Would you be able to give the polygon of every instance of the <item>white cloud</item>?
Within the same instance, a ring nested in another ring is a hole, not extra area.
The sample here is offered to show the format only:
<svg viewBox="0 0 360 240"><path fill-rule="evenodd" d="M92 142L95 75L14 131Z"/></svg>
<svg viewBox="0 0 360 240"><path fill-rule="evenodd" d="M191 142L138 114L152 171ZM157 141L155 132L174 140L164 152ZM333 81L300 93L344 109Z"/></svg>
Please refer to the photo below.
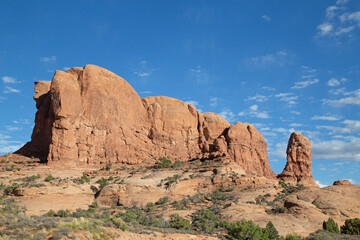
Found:
<svg viewBox="0 0 360 240"><path fill-rule="evenodd" d="M311 80L303 81L295 82L294 86L291 87L291 89L300 89L305 88L311 85L315 84L319 82L319 79L315 79Z"/></svg>
<svg viewBox="0 0 360 240"><path fill-rule="evenodd" d="M318 31L318 35L323 37L327 36L332 37L336 36L337 37L345 35L352 36L349 33L355 30L360 27L360 11L350 12L347 7L341 6L347 2L343 0L338 0L335 5L330 6L326 8L325 13L325 21L317 26Z"/></svg>
<svg viewBox="0 0 360 240"><path fill-rule="evenodd" d="M209 102L210 100L210 104L209 105L213 107L217 106L220 99L216 97L211 97L213 98L210 98Z"/></svg>
<svg viewBox="0 0 360 240"><path fill-rule="evenodd" d="M18 89L13 88L8 86L5 86L5 91L4 89L3 93L19 93L22 92Z"/></svg>
<svg viewBox="0 0 360 240"><path fill-rule="evenodd" d="M327 83L327 85L332 87L340 85L340 81L335 78L331 78Z"/></svg>
<svg viewBox="0 0 360 240"><path fill-rule="evenodd" d="M333 121L337 121L341 119L343 117L335 116L329 116L331 115L325 116L320 116L316 115L312 117L311 116L311 120L320 120Z"/></svg>
<svg viewBox="0 0 360 240"><path fill-rule="evenodd" d="M265 21L270 22L271 21L271 17L264 14L263 16L262 14L262 19Z"/></svg>
<svg viewBox="0 0 360 240"><path fill-rule="evenodd" d="M236 120L236 116L233 112L228 109L224 109L223 111L218 114L229 122L232 122Z"/></svg>
<svg viewBox="0 0 360 240"><path fill-rule="evenodd" d="M202 71L201 66L199 65L194 68L189 70L189 71L197 73L201 73Z"/></svg>
<svg viewBox="0 0 360 240"><path fill-rule="evenodd" d="M185 103L195 105L193 106L197 106L200 104L196 101L192 100L187 100L189 101L185 101Z"/></svg>
<svg viewBox="0 0 360 240"><path fill-rule="evenodd" d="M139 93L141 94L151 94L153 92L148 90L147 91L143 91Z"/></svg>
<svg viewBox="0 0 360 240"><path fill-rule="evenodd" d="M350 97L339 98L341 99L335 100L323 99L323 103L335 106L340 106L348 104L349 105L360 105L360 89L357 89L357 90L349 92L343 92L343 94L348 96Z"/></svg>
<svg viewBox="0 0 360 240"><path fill-rule="evenodd" d="M345 123L346 127L352 129L354 131L360 131L360 121L358 120L344 120L343 123L344 125Z"/></svg>
<svg viewBox="0 0 360 240"><path fill-rule="evenodd" d="M339 9L339 7L337 6L333 6L335 5L327 7L326 12L326 18L331 19L335 17L336 15L335 11Z"/></svg>
<svg viewBox="0 0 360 240"><path fill-rule="evenodd" d="M29 119L20 119L18 120L14 120L13 123L18 124L26 124L26 125L30 124L30 123Z"/></svg>
<svg viewBox="0 0 360 240"><path fill-rule="evenodd" d="M303 126L303 124L293 123L289 124L290 127L299 127Z"/></svg>
<svg viewBox="0 0 360 240"><path fill-rule="evenodd" d="M134 69L132 73L143 79L145 79L151 75L154 71L159 70L155 68L149 68L147 64L147 61L141 61L139 64L139 65L138 69Z"/></svg>
<svg viewBox="0 0 360 240"><path fill-rule="evenodd" d="M298 98L298 96L294 96L294 93L280 93L275 95L276 98L279 98L280 102L281 101L287 102L289 105L293 105L297 103L296 101Z"/></svg>
<svg viewBox="0 0 360 240"><path fill-rule="evenodd" d="M14 78L9 76L5 76L1 78L3 82L3 83L8 84L20 83Z"/></svg>
<svg viewBox="0 0 360 240"><path fill-rule="evenodd" d="M287 143L283 142L282 143L278 143L275 145L275 149L269 149L269 156L277 157L286 158L286 155Z"/></svg>
<svg viewBox="0 0 360 240"><path fill-rule="evenodd" d="M270 117L267 111L259 111L258 106L259 105L251 105L247 110L239 112L238 115L239 116L249 116L263 119L267 119L270 118Z"/></svg>
<svg viewBox="0 0 360 240"><path fill-rule="evenodd" d="M24 144L19 141L13 141L10 136L4 135L0 133L0 153L3 154L16 151L17 150L21 147L24 146L22 145Z"/></svg>
<svg viewBox="0 0 360 240"><path fill-rule="evenodd" d="M325 36L330 34L333 29L333 25L327 22L321 24L317 27L320 31L320 35Z"/></svg>
<svg viewBox="0 0 360 240"><path fill-rule="evenodd" d="M321 181L315 180L315 183L321 188L327 187L329 185L326 185L319 182Z"/></svg>
<svg viewBox="0 0 360 240"><path fill-rule="evenodd" d="M247 62L252 64L252 65L260 67L279 66L283 66L288 63L290 62L291 55L290 52L289 52L285 50L281 50L283 51L279 51L273 54L266 54L268 55L254 57L247 59Z"/></svg>
<svg viewBox="0 0 360 240"><path fill-rule="evenodd" d="M248 101L250 101L248 100L259 102L264 102L268 100L268 97L263 95L256 94L255 96L249 97L245 100Z"/></svg>
<svg viewBox="0 0 360 240"><path fill-rule="evenodd" d="M348 2L348 0L337 0L336 3L338 5L344 4Z"/></svg>
<svg viewBox="0 0 360 240"><path fill-rule="evenodd" d="M356 184L358 183L354 180L349 178L350 179L346 179L352 184Z"/></svg>
<svg viewBox="0 0 360 240"><path fill-rule="evenodd" d="M25 144L16 144L18 145L13 145L1 146L0 144L0 153L9 153L14 152L22 147Z"/></svg>
<svg viewBox="0 0 360 240"><path fill-rule="evenodd" d="M56 60L56 56L52 56L50 57L42 57L41 56L40 61L47 63L51 62L55 62Z"/></svg>
<svg viewBox="0 0 360 240"><path fill-rule="evenodd" d="M208 84L210 81L210 77L208 73L199 65L189 70L190 75L192 79L195 79L196 83L201 84Z"/></svg>
<svg viewBox="0 0 360 240"><path fill-rule="evenodd" d="M335 89L330 89L329 92L330 94L337 95L345 93L346 89L345 87L341 87L343 88Z"/></svg>
<svg viewBox="0 0 360 240"><path fill-rule="evenodd" d="M10 126L6 126L6 130L11 131L18 131L23 129L20 127Z"/></svg>
<svg viewBox="0 0 360 240"><path fill-rule="evenodd" d="M300 112L296 111L290 111L290 113L296 115L300 115Z"/></svg>
<svg viewBox="0 0 360 240"><path fill-rule="evenodd" d="M324 141L312 144L312 155L314 159L338 160L356 161L360 161L360 138L354 138L348 141L342 140L334 140Z"/></svg>
<svg viewBox="0 0 360 240"><path fill-rule="evenodd" d="M276 89L272 87L264 86L263 85L262 89L270 91L275 91Z"/></svg>

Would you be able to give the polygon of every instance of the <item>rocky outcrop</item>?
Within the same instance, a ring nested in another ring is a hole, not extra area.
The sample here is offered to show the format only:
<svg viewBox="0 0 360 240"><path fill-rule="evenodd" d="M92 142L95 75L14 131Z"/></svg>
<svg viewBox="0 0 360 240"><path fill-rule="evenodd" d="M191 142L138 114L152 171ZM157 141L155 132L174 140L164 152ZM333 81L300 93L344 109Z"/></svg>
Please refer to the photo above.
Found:
<svg viewBox="0 0 360 240"><path fill-rule="evenodd" d="M279 178L283 180L297 183L306 185L310 185L317 186L313 178L311 168L312 161L311 156L311 145L310 141L306 137L299 133L295 132L291 134L288 144L286 154L287 152L287 162L285 167L282 173L278 175L278 179Z"/></svg>
<svg viewBox="0 0 360 240"><path fill-rule="evenodd" d="M36 156L41 158L50 165L65 166L97 165L108 163L145 164L152 163L160 157L166 157L172 160L209 159L220 157L237 163L248 173L252 173L273 178L277 177L270 168L268 160L266 143L260 132L252 124L236 122L233 126L216 113L199 113L194 106L173 98L161 96L157 97L148 97L141 99L134 89L123 79L110 71L94 65L87 65L83 68L76 67L65 71L56 71L51 82L40 81L35 83L35 98L37 110L34 128L31 141L17 152L28 156ZM286 179L301 181L311 178L311 161L310 144L303 144L303 140L294 140L295 148L288 147L288 164L282 175ZM298 148L303 150L299 151L293 150Z"/></svg>
<svg viewBox="0 0 360 240"><path fill-rule="evenodd" d="M334 181L333 185L335 186L336 185L353 185L347 180L336 180L338 181Z"/></svg>

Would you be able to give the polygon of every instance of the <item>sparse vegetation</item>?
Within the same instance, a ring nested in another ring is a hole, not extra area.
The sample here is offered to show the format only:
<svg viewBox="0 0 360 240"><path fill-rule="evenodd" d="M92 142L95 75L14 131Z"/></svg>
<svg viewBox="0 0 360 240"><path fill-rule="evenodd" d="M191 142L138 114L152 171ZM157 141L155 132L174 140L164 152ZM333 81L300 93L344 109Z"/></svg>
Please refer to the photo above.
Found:
<svg viewBox="0 0 360 240"><path fill-rule="evenodd" d="M359 218L355 218L353 219L349 219L345 220L345 224L342 226L341 227L341 233L343 234L356 235L360 235L360 220Z"/></svg>
<svg viewBox="0 0 360 240"><path fill-rule="evenodd" d="M330 217L328 220L323 222L323 229L326 231L333 233L338 233L336 234L340 233L339 227L337 223Z"/></svg>
<svg viewBox="0 0 360 240"><path fill-rule="evenodd" d="M183 218L177 214L172 214L171 216L170 214L169 226L172 228L188 230L192 229L191 228L191 226L190 221L184 218Z"/></svg>

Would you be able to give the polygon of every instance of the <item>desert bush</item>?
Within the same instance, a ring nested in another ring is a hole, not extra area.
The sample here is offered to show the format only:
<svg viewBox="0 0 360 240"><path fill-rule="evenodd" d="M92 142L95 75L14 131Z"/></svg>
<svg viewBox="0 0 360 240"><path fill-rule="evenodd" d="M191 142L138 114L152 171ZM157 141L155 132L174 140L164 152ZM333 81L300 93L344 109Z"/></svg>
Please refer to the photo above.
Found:
<svg viewBox="0 0 360 240"><path fill-rule="evenodd" d="M168 196L166 196L161 198L154 204L159 205L164 205L168 203L169 201L170 203L170 200Z"/></svg>
<svg viewBox="0 0 360 240"><path fill-rule="evenodd" d="M62 209L60 210L56 213L57 218L58 217L71 217L72 215L71 213L68 209L64 210Z"/></svg>
<svg viewBox="0 0 360 240"><path fill-rule="evenodd" d="M271 221L269 221L266 226L266 229L268 233L269 239L272 240L279 239L279 235L277 230Z"/></svg>
<svg viewBox="0 0 360 240"><path fill-rule="evenodd" d="M152 212L156 211L157 207L156 204L155 204L151 202L150 202L146 204L144 211L147 212Z"/></svg>
<svg viewBox="0 0 360 240"><path fill-rule="evenodd" d="M328 220L323 222L323 229L329 232L334 233L340 233L339 227L337 223L336 223L330 216Z"/></svg>
<svg viewBox="0 0 360 240"><path fill-rule="evenodd" d="M106 172L107 171L110 171L112 167L112 163L107 163L105 167Z"/></svg>
<svg viewBox="0 0 360 240"><path fill-rule="evenodd" d="M183 218L177 214L172 214L171 216L170 214L169 226L172 228L188 230L192 228L191 227L190 221L184 218Z"/></svg>
<svg viewBox="0 0 360 240"><path fill-rule="evenodd" d="M321 207L319 203L315 201L312 202L312 203L315 207L320 209Z"/></svg>
<svg viewBox="0 0 360 240"><path fill-rule="evenodd" d="M45 182L49 182L55 179L50 173L44 180Z"/></svg>
<svg viewBox="0 0 360 240"><path fill-rule="evenodd" d="M99 183L100 185L100 187L101 189L108 185L109 185L109 184L108 180L102 177L102 178L96 181L96 183Z"/></svg>
<svg viewBox="0 0 360 240"><path fill-rule="evenodd" d="M175 169L178 168L182 167L184 163L185 162L179 161L178 160L174 162L171 166L171 168Z"/></svg>
<svg viewBox="0 0 360 240"><path fill-rule="evenodd" d="M172 164L171 160L168 159L164 157L160 157L157 162L155 162L154 168L158 169L171 168Z"/></svg>
<svg viewBox="0 0 360 240"><path fill-rule="evenodd" d="M174 175L171 177L166 178L165 181L166 181L165 184L166 188L169 188L172 184L177 182L181 177L182 176L175 174L177 175Z"/></svg>
<svg viewBox="0 0 360 240"><path fill-rule="evenodd" d="M42 232L35 234L32 239L33 240L46 240L47 238L46 234Z"/></svg>
<svg viewBox="0 0 360 240"><path fill-rule="evenodd" d="M199 209L201 210L197 210L192 216L192 226L195 230L202 231L208 233L209 233L213 232L218 225L219 221L219 218L215 213L208 209Z"/></svg>
<svg viewBox="0 0 360 240"><path fill-rule="evenodd" d="M360 235L360 219L358 218L354 218L356 219L349 219L345 220L345 224L342 226L341 227L341 233L343 234L356 235Z"/></svg>
<svg viewBox="0 0 360 240"><path fill-rule="evenodd" d="M63 237L70 237L70 232L71 232L69 228L65 227L61 228L53 232L53 235L52 239L55 240L60 240L65 238Z"/></svg>
<svg viewBox="0 0 360 240"><path fill-rule="evenodd" d="M298 235L294 234L296 235L291 234L287 234L285 238L285 240L302 240L302 237Z"/></svg>
<svg viewBox="0 0 360 240"><path fill-rule="evenodd" d="M215 190L214 193L213 191L210 197L212 202L216 203L220 203L225 201L228 200L232 200L234 197L225 193L225 192L219 190Z"/></svg>
<svg viewBox="0 0 360 240"><path fill-rule="evenodd" d="M246 239L253 240L268 240L269 238L269 234L267 230L262 228L258 225L254 223L250 220L251 221L247 221L244 219L240 221L242 222L237 222L233 223L227 228L228 232L229 239L235 239L248 240Z"/></svg>
<svg viewBox="0 0 360 240"><path fill-rule="evenodd" d="M122 230L122 231L126 231L127 227L126 223L120 218L115 218L117 217L113 218L112 217L111 221L117 229L118 228Z"/></svg>

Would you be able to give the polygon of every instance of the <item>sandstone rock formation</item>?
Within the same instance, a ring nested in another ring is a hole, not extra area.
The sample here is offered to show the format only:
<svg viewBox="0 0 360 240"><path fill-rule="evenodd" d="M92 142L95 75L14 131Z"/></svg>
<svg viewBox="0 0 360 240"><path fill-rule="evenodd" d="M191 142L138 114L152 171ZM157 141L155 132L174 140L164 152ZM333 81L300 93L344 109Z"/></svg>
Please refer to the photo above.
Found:
<svg viewBox="0 0 360 240"><path fill-rule="evenodd" d="M301 184L317 186L317 185L313 179L311 168L312 161L311 156L311 145L310 141L306 137L299 133L295 132L291 134L288 144L286 154L287 152L287 162L285 167L282 173L277 176L283 180L297 183Z"/></svg>
<svg viewBox="0 0 360 240"><path fill-rule="evenodd" d="M336 185L353 185L347 180L336 180L338 181L334 181L333 185L335 186Z"/></svg>
<svg viewBox="0 0 360 240"><path fill-rule="evenodd" d="M166 157L172 160L209 159L220 157L236 162L248 173L253 173L272 178L277 177L270 168L267 153L267 145L261 133L251 124L238 122L232 125L216 113L199 113L194 106L173 98L161 96L157 97L148 97L141 99L134 89L123 79L110 71L94 65L87 65L83 68L76 67L65 71L56 71L51 82L39 81L35 83L35 98L37 110L34 128L31 141L17 152L24 155L40 157L50 165L67 166L98 165L108 163L145 164L152 163L160 157ZM294 147L288 147L288 163L282 175L283 178L299 181L308 181L312 178L310 166L311 162L310 143L304 142L306 138L294 138Z"/></svg>

